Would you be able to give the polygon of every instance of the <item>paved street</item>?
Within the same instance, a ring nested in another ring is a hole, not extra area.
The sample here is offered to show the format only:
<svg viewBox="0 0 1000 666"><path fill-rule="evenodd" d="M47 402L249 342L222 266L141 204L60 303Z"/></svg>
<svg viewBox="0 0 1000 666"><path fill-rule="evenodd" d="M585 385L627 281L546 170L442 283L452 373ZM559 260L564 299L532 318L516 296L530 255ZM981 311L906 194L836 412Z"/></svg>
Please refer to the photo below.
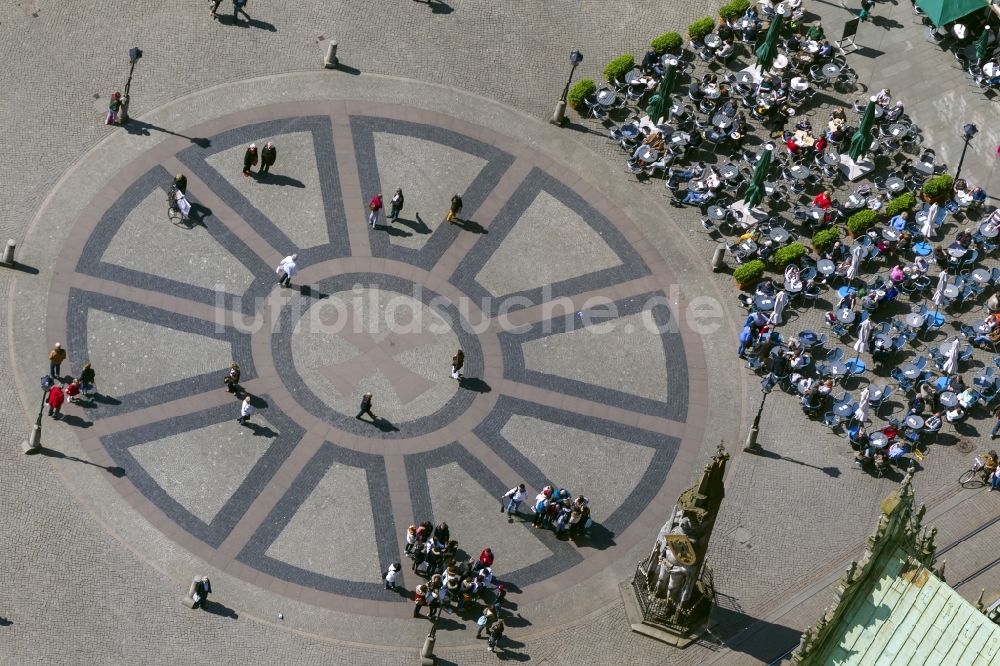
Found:
<svg viewBox="0 0 1000 666"><path fill-rule="evenodd" d="M541 664L768 663L790 649L830 599L827 590L873 529L879 501L895 483L857 472L845 441L803 415L791 396L773 395L761 420L764 457L742 454L742 438L758 404L757 380L733 355L741 311L730 276L707 269L713 244L696 232L698 212L668 207L661 181L635 182L602 124L577 118L564 130L545 123L564 82L571 48L586 53L577 75L598 79L608 58L642 50L655 33L681 28L704 11L687 3L487 2L274 3L251 0L248 20L210 19L206 2L185 0L181 6L26 0L0 9L6 72L2 73L9 156L1 164L0 232L18 241L21 269L0 271L6 344L0 347L0 398L13 407L0 413L0 541L4 560L0 663L178 663L194 649L211 662L413 663L429 624L412 618L407 596L385 591L380 580L389 563L403 559L405 591L421 582L401 555L406 526L445 519L465 556L493 546L497 575L509 588L507 658ZM627 631L617 585L631 576L675 502L721 439L734 455L709 557L720 598L715 635L681 653ZM966 160L965 173L997 192L991 105L951 69L951 55L923 42L905 6L880 3L880 18L858 40L886 53L850 56L869 89L891 84L942 159L955 162L954 104L983 130ZM932 451L914 485L950 541L995 513L983 492L959 496L954 479L968 466L979 435ZM497 514L498 496L522 480L532 496L549 481L589 497L596 524L585 537L566 539ZM97 369L100 398L66 406L62 421L43 418L44 455L20 455L36 409L46 353L57 340L70 351L62 372L76 375L86 359ZM472 616L444 615L437 634L442 663L490 663ZM124 80L129 46L144 48L132 88L134 121L127 130L102 125L108 97ZM234 360L257 409L247 426L236 423L241 402L222 387L222 376ZM387 203L398 186L407 196L399 221L366 224L368 199L379 191ZM192 214L188 222L167 219L166 192L175 173L186 173ZM278 160L268 176L241 174L244 148L275 142ZM179 602L193 574L214 580L211 612L190 611ZM277 287L274 266L294 251L300 264L291 289ZM810 7L834 35L847 13L825 2ZM722 306L707 329L689 306L699 296ZM341 72L320 68L328 39L340 42ZM353 418L365 391L375 393L374 423ZM454 226L443 219L453 193L464 193L464 210ZM450 356L460 347L467 353L462 382L449 377ZM943 84L942 97L922 93L923 65ZM962 575L976 570L976 555L955 549Z"/></svg>

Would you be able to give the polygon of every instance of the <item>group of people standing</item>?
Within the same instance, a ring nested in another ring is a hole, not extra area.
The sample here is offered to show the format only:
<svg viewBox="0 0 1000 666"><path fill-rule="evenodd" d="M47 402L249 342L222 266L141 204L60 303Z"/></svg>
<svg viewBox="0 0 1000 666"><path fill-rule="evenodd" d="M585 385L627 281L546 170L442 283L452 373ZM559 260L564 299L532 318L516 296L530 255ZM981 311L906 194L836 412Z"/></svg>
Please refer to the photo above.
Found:
<svg viewBox="0 0 1000 666"><path fill-rule="evenodd" d="M72 403L78 402L80 396L88 397L94 393L96 373L89 361L84 364L78 377L65 377L61 375L61 364L66 361L67 353L61 343L57 342L49 354L49 373L42 378L42 387L46 392L45 402L48 408L48 415L56 420L62 417L61 408L67 399Z"/></svg>
<svg viewBox="0 0 1000 666"><path fill-rule="evenodd" d="M390 223L396 222L403 208L405 200L402 188L397 188L389 203L389 211L385 219ZM376 193L370 200L368 206L369 213L368 218L368 223L372 230L376 228L379 214L384 208L382 193ZM462 195L455 193L452 198L444 221L454 224L463 207Z"/></svg>

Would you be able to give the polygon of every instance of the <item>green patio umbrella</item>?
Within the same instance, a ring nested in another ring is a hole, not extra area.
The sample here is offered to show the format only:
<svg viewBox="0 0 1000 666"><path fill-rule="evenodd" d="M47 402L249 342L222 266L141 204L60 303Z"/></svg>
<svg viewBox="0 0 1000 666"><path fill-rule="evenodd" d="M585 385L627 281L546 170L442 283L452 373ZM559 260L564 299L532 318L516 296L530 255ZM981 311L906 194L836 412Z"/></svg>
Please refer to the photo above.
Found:
<svg viewBox="0 0 1000 666"><path fill-rule="evenodd" d="M858 128L852 137L848 154L853 161L857 162L858 159L867 152L872 140L872 136L871 132L875 114L874 108L876 102L870 101L866 108Z"/></svg>
<svg viewBox="0 0 1000 666"><path fill-rule="evenodd" d="M658 94L654 94L650 99L646 109L651 123L656 124L660 118L664 116L667 108L665 102L665 98Z"/></svg>
<svg viewBox="0 0 1000 666"><path fill-rule="evenodd" d="M921 9L936 27L941 27L978 10L985 8L989 5L989 0L915 0L915 4Z"/></svg>
<svg viewBox="0 0 1000 666"><path fill-rule="evenodd" d="M782 23L782 17L776 14L772 19L764 42L756 51L757 62L761 69L762 73L768 71L771 67L777 54L777 42Z"/></svg>
<svg viewBox="0 0 1000 666"><path fill-rule="evenodd" d="M765 194L764 182L771 163L772 151L770 148L762 152L757 162L753 176L749 186L745 193L744 200L748 208L756 207L761 201Z"/></svg>
<svg viewBox="0 0 1000 666"><path fill-rule="evenodd" d="M975 51L977 62L981 62L986 58L988 50L988 44L990 35L988 25L983 30L980 36L975 43Z"/></svg>
<svg viewBox="0 0 1000 666"><path fill-rule="evenodd" d="M664 100L668 100L672 92L675 82L676 74L674 65L669 65L667 69L664 73L659 83L656 93Z"/></svg>

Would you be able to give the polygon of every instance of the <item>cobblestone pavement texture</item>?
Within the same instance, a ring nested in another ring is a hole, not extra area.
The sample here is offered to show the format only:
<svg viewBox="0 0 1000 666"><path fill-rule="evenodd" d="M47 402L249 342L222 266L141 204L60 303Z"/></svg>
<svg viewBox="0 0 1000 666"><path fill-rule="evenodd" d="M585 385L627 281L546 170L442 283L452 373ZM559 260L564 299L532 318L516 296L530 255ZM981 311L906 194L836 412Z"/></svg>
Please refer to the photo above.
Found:
<svg viewBox="0 0 1000 666"><path fill-rule="evenodd" d="M87 204L105 177L178 131L240 109L325 97L331 90L314 90L316 76L253 80L197 97L198 105L167 102L211 86L287 72L317 69L328 38L339 40L342 62L361 71L453 86L545 119L565 74L565 53L579 47L588 57L578 73L598 79L604 60L625 50L639 54L649 35L688 24L702 9L683 3L486 3L458 0L435 11L421 3L301 3L279 11L261 1L248 7L254 20L239 27L209 20L204 2L188 2L184 8L92 2L82 9L65 3L27 0L0 8L0 22L14 37L3 42L5 90L33 90L31 98L8 94L0 104L12 133L0 174L9 195L0 202L0 232L18 240L68 167L106 135L123 156L74 173L72 184L51 207L53 228L60 227L59 210ZM20 408L0 413L2 479L0 540L8 563L0 577L7 596L0 663L59 663L110 660L125 663L173 663L187 657L196 640L203 657L225 664L282 656L304 663L327 663L332 657L373 664L413 662L425 627L400 620L382 619L376 636L369 617L286 600L273 592L232 583L232 596L219 594L218 615L183 612L178 597L192 571L224 565L191 556L181 530L158 532L127 498L108 491L115 482L93 464L113 465L111 458L96 459L60 426L45 425L63 455L26 460L17 449L28 421ZM776 395L765 412L762 441L772 456L734 458L711 555L722 599L719 620L730 629L764 617L768 622L730 640L731 651L701 644L679 654L627 632L616 588L654 530L586 589L565 589L556 606L538 602L510 632L512 656L538 663L755 663L772 660L810 622L828 599L823 590L870 532L878 501L894 483L856 473L842 439L802 418L793 399ZM696 227L694 213L664 209L662 190L620 172L621 155L596 123L581 122L561 135L489 104L440 89L362 75L337 84L336 97L394 104L404 101L493 127L531 146L560 147L548 154L553 163L570 163L625 210L686 291L716 293L702 266L711 247L693 233L671 234L666 229ZM949 56L924 45L904 6L880 3L888 30L873 32L885 54L872 59L871 88L882 75L918 83L925 62L950 92L935 99L915 98L908 111L949 161L950 108L968 103L969 114L985 114L989 104L970 98L950 69ZM42 218L18 257L41 275L0 273L0 287L14 305L0 314L17 349L41 354L49 343L42 314L30 312L39 279L48 284L60 249L44 243L48 218ZM132 137L100 125L106 98L133 43L146 49L133 86L133 115L148 122ZM931 503L947 500L970 454L958 446L935 450L925 463L917 490ZM749 411L757 407L755 381L732 363L732 321L721 332L702 338L709 375L743 380ZM709 405L706 446L721 438L734 443L742 432L733 400ZM446 660L466 664L494 658L468 640L468 631L441 631L438 645ZM0 382L3 405L28 404L34 394L30 361L15 382ZM234 265L223 273L227 291L235 295L252 284L254 274ZM208 518L235 479L222 479L224 486L191 503ZM447 465L430 477L424 495L448 500ZM165 265L161 278L174 280L203 266ZM302 218L286 233L297 240L322 221ZM560 625L575 598L593 612ZM966 168L994 176L988 161L974 153ZM0 348L0 372L14 377L10 347ZM837 26L840 9L815 6L828 26ZM728 277L716 281L728 304L735 301ZM120 332L132 340L150 334L140 324ZM171 441L179 452L192 444L180 433ZM392 143L374 148L405 153L412 147ZM754 633L771 641L761 648L745 635ZM183 168L181 162L166 162L163 175ZM155 245L138 243L139 252L155 256ZM226 408L192 401L185 409ZM282 432L285 425L269 420L261 425ZM806 317L790 325L819 328ZM151 448L143 465L159 466ZM510 421L506 436L515 437L519 423ZM310 172L289 174L308 185ZM104 354L135 353L135 349L107 349ZM65 44L86 45L86 57L69 47ZM259 208L282 205L277 195ZM985 129L982 146L997 142ZM697 468L690 456L677 467ZM122 384L122 393L144 388ZM899 70L880 68L892 59ZM358 478L343 483L358 491ZM233 462L250 468L252 458Z"/></svg>

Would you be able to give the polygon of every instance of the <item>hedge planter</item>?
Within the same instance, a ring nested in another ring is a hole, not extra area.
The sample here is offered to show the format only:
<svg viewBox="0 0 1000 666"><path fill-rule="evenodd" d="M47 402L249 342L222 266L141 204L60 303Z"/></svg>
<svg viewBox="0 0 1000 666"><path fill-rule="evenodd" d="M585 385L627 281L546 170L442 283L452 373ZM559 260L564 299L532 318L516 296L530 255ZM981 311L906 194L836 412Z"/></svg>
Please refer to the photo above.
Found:
<svg viewBox="0 0 1000 666"><path fill-rule="evenodd" d="M651 47L658 56L661 56L668 53L675 54L679 53L683 45L683 38L678 32L667 32L653 39L651 43Z"/></svg>
<svg viewBox="0 0 1000 666"><path fill-rule="evenodd" d="M734 21L745 14L750 5L750 0L733 0L719 8L719 13L722 20L730 22Z"/></svg>
<svg viewBox="0 0 1000 666"><path fill-rule="evenodd" d="M865 234L872 227L876 224L879 218L877 212L869 209L865 209L851 215L848 219L847 224L848 230L852 237L856 238Z"/></svg>
<svg viewBox="0 0 1000 666"><path fill-rule="evenodd" d="M922 191L924 200L930 203L941 203L952 195L953 185L954 181L953 177L947 174L941 174L927 180L923 185Z"/></svg>
<svg viewBox="0 0 1000 666"><path fill-rule="evenodd" d="M755 285L763 276L765 268L764 262L759 259L755 259L737 267L733 272L733 276L738 286L741 290L745 290Z"/></svg>
<svg viewBox="0 0 1000 666"><path fill-rule="evenodd" d="M916 205L917 201L913 194L907 192L891 200L887 205L884 211L884 215L890 219L904 212L911 212Z"/></svg>
<svg viewBox="0 0 1000 666"><path fill-rule="evenodd" d="M711 33L715 28L715 20L711 17L705 17L690 24L688 28L688 35L692 43L701 43L705 36Z"/></svg>
<svg viewBox="0 0 1000 666"><path fill-rule="evenodd" d="M833 228L825 229L817 232L812 239L812 243L813 251L818 255L828 252L840 238L840 232L838 228Z"/></svg>
<svg viewBox="0 0 1000 666"><path fill-rule="evenodd" d="M568 103L571 107L582 115L586 113L587 108L585 102L587 98L596 93L597 87L594 81L590 79L582 79L573 85L569 92L567 97Z"/></svg>
<svg viewBox="0 0 1000 666"><path fill-rule="evenodd" d="M635 67L635 62L632 54L625 54L610 61L604 69L604 75L606 80L610 83L624 80L625 75Z"/></svg>
<svg viewBox="0 0 1000 666"><path fill-rule="evenodd" d="M797 242L795 242L780 248L773 254L773 262L778 270L783 271L789 265L798 262L808 251L805 246Z"/></svg>

